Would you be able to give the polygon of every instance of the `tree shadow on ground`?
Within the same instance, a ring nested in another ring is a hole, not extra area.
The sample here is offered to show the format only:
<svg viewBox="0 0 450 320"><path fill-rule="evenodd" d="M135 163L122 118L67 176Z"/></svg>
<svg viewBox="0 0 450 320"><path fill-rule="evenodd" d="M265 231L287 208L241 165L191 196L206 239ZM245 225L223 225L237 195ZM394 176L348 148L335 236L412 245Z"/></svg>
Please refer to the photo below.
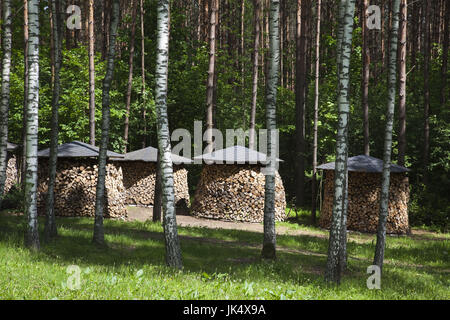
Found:
<svg viewBox="0 0 450 320"><path fill-rule="evenodd" d="M180 232L188 230L195 236L181 234L180 239L185 271L201 274L226 273L243 281L247 280L246 272L258 270L268 280L275 276L279 280L298 284L304 277L311 277L316 280L323 278L328 241L320 237L300 235L296 236L278 236L278 243L289 244L289 248L280 245L277 252L278 261L274 263L265 262L260 260L262 234L256 232L227 230L213 230L202 228L180 227ZM112 267L133 265L137 268L148 265L165 267L165 248L163 231L147 231L143 223L120 224L107 221L105 225L105 233L108 246L103 249L92 245L92 233L93 225L87 219L57 219L60 235L54 242L43 244L41 252L35 258L50 263L93 265ZM0 241L13 243L17 246L23 245L23 229L18 227L24 222L24 217L7 217L0 215ZM347 278L365 277L365 270L370 263L369 259L352 257L352 251L362 249L373 253L373 244L349 243L350 271L345 274ZM386 257L392 254L399 258L414 254L422 254L424 259L432 255L436 255L437 250L442 249L442 244L433 241L420 248L387 248ZM394 280L401 282L410 282L404 276L393 274ZM431 270L430 276L439 278L443 275ZM424 251L429 250L433 252L428 254ZM270 274L263 274L270 269ZM42 220L39 226L43 226ZM411 265L406 267L415 268Z"/></svg>

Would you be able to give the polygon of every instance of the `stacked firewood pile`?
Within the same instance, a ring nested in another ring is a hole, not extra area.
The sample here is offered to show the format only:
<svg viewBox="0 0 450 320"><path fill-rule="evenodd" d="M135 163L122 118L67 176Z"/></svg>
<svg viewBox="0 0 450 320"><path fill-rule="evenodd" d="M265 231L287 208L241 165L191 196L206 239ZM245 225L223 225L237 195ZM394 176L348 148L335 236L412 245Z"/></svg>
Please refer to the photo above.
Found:
<svg viewBox="0 0 450 320"><path fill-rule="evenodd" d="M154 196L156 177L156 163L137 161L119 161L114 164L122 168L123 176L123 181L125 189L125 203L128 205L151 206L154 204ZM173 170L174 174L174 180L175 202L176 206L181 207L188 207L190 202L187 176L188 172L183 166L177 166L175 165Z"/></svg>
<svg viewBox="0 0 450 320"><path fill-rule="evenodd" d="M195 197L191 209L191 213L196 216L200 217L230 221L255 222L262 222L264 215L265 175L260 171L260 167L255 165L205 165L202 171L201 178L196 190ZM285 192L281 178L277 172L276 179L275 215L276 221L283 221L286 217L286 207Z"/></svg>
<svg viewBox="0 0 450 320"><path fill-rule="evenodd" d="M11 156L8 161L7 168L5 186L4 190L4 194L8 193L11 188L17 183L18 183L18 171L16 158L15 156Z"/></svg>
<svg viewBox="0 0 450 320"><path fill-rule="evenodd" d="M59 216L95 216L95 207L98 166L97 160L84 159L74 160L58 159L58 166L56 178L55 193L55 214ZM123 185L123 177L121 168L111 164L107 164L107 173L105 183L105 207L104 216L111 218L119 218L127 215L124 198L125 189ZM39 176L38 195L38 210L39 214L45 214L45 204L48 188L48 161L40 158L38 176Z"/></svg>
<svg viewBox="0 0 450 320"><path fill-rule="evenodd" d="M376 233L378 224L381 182L381 174L375 173L349 172L348 193L348 218L347 229L362 232ZM409 230L408 212L409 192L409 186L408 177L403 173L391 173L390 186L389 206L387 224L387 233L394 234L406 234ZM323 188L324 196L320 218L319 225L324 228L329 228L331 223L334 189L334 172L326 169Z"/></svg>

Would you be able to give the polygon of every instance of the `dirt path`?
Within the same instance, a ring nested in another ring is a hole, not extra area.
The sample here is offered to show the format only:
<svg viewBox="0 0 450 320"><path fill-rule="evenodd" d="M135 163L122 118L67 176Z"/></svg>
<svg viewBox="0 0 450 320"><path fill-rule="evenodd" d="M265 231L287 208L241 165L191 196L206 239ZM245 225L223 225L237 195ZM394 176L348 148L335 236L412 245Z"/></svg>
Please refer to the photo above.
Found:
<svg viewBox="0 0 450 320"><path fill-rule="evenodd" d="M177 209L177 225L184 227L196 227L214 229L239 230L254 232L263 233L263 223L230 222L218 220L198 218L187 215L187 212ZM295 236L300 235L316 237L324 239L328 239L328 231L325 230L321 231L295 229L278 225L276 229L277 235L288 235ZM139 221L143 222L152 218L153 209L145 207L127 206L128 216L128 221ZM407 236L416 240L433 241L446 241L449 239L445 236L441 237L437 236L432 232L421 230L413 230L411 234ZM371 242L375 239L375 235L369 234L365 234L358 232L349 231L349 241L351 241L362 244ZM396 237L396 235L391 235L392 237Z"/></svg>
<svg viewBox="0 0 450 320"><path fill-rule="evenodd" d="M213 229L241 230L245 231L263 233L263 224L259 223L234 222L230 222L218 220L197 218L192 216L187 215L183 212L177 210L177 225L184 227L201 227ZM127 207L128 215L128 221L140 221L142 222L152 218L152 208L130 206ZM307 231L301 230L295 230L282 226L277 226L276 231L278 235L307 235L324 238L328 237L318 232Z"/></svg>

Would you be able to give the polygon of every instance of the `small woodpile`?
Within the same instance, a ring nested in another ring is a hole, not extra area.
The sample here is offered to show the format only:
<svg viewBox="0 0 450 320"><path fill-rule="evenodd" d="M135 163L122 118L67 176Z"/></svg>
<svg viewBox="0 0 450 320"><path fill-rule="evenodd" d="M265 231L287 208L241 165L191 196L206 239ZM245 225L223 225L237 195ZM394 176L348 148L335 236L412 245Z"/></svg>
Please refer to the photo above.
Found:
<svg viewBox="0 0 450 320"><path fill-rule="evenodd" d="M55 190L55 215L60 216L95 216L95 208L96 192L98 169L98 160L94 159L69 159L59 158L58 163ZM105 184L105 196L106 194L104 216L110 218L118 218L127 216L124 198L125 189L123 185L123 177L121 168L108 162ZM42 157L39 161L39 169L38 174L39 178L38 193L38 211L41 215L45 214L45 204L48 188L48 160Z"/></svg>
<svg viewBox="0 0 450 320"><path fill-rule="evenodd" d="M132 161L119 161L114 164L121 168L123 173L123 182L125 189L125 205L153 206L154 202L154 198L156 177L156 163L152 162ZM178 207L188 208L190 202L187 176L188 172L183 165L174 165L173 169L174 177L175 205Z"/></svg>
<svg viewBox="0 0 450 320"><path fill-rule="evenodd" d="M348 191L348 206L347 229L362 232L376 233L378 224L381 182L381 173L353 172L349 172ZM387 233L394 234L406 234L409 230L408 213L409 191L409 183L408 178L405 173L391 173L389 205L387 224ZM329 228L331 223L334 189L334 171L329 170L325 170L324 182L323 187L324 197L320 216L319 225L324 228Z"/></svg>
<svg viewBox="0 0 450 320"><path fill-rule="evenodd" d="M18 175L17 160L15 155L13 155L9 157L9 158L7 166L6 177L5 185L4 194L8 193L14 185L18 183Z"/></svg>
<svg viewBox="0 0 450 320"><path fill-rule="evenodd" d="M238 165L234 164L230 165L215 165L204 166L191 209L192 214L199 217L218 219L229 221L254 222L263 222L264 213L265 175L260 171L261 167L257 165ZM281 178L277 172L276 181L275 216L277 221L283 221L286 217L286 208L285 191Z"/></svg>

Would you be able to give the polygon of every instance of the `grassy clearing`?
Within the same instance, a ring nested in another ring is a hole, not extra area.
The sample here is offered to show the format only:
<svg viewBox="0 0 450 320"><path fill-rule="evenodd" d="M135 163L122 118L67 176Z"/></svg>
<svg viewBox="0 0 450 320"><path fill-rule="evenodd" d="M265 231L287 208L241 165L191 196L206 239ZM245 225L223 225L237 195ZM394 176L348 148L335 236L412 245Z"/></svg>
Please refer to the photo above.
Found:
<svg viewBox="0 0 450 320"><path fill-rule="evenodd" d="M165 267L162 228L159 224L105 220L107 248L96 248L91 243L93 220L85 218L61 218L57 220L60 235L57 241L43 245L40 253L33 253L23 247L24 218L1 213L0 221L0 299L449 299L450 271L450 234L423 233L412 237L389 237L387 242L386 259L381 290L369 290L366 286L366 269L371 263L374 250L374 235L351 234L349 238L349 268L340 287L327 285L323 280L323 276L328 242L327 232L310 227L281 224L294 230L306 230L308 235L283 235L278 237L278 260L274 262L264 262L259 259L262 234L253 232L179 227L185 270L178 272ZM81 289L73 291L66 287L68 276L66 270L69 265L78 265L81 269Z"/></svg>

